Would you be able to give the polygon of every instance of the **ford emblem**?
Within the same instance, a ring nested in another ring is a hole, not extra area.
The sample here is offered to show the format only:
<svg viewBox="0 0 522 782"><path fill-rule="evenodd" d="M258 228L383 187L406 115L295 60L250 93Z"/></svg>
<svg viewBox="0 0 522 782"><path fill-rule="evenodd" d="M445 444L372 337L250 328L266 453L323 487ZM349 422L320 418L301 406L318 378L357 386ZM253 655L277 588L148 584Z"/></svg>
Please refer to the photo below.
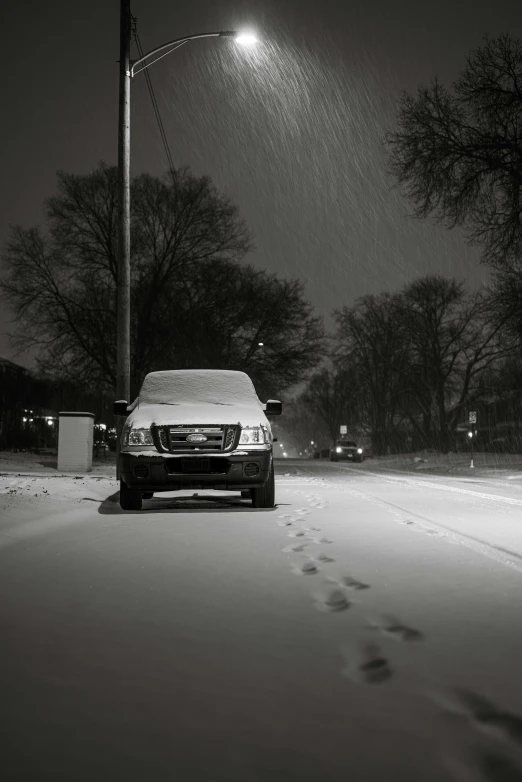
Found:
<svg viewBox="0 0 522 782"><path fill-rule="evenodd" d="M207 437L205 435L199 434L189 434L186 438L187 442L201 443L207 441Z"/></svg>

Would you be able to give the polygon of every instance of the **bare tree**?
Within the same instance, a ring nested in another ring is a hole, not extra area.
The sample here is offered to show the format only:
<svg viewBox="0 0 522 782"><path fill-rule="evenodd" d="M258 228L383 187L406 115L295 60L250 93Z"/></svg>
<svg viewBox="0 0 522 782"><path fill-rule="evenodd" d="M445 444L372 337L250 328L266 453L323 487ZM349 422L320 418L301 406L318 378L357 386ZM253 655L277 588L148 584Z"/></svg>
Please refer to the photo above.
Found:
<svg viewBox="0 0 522 782"><path fill-rule="evenodd" d="M398 296L386 294L361 297L353 308L346 307L334 313L337 325L335 357L355 376L355 381L362 394L363 416L371 433L373 450L378 453L385 452L395 425L408 364L409 337L398 314Z"/></svg>
<svg viewBox="0 0 522 782"><path fill-rule="evenodd" d="M466 292L462 283L437 276L429 276L415 281L404 289L398 304L398 311L404 329L409 335L409 357L407 373L408 378L401 401L401 406L414 428L422 434L426 444L437 444L445 453L451 448L456 428L467 405L481 397L485 392L483 377L485 372L493 370L503 358L513 353L515 342L507 337L500 323L490 320L490 301L483 292L472 294Z"/></svg>
<svg viewBox="0 0 522 782"><path fill-rule="evenodd" d="M309 410L316 414L324 424L329 435L331 446L339 436L340 424L346 424L351 430L360 428L363 423L364 413L364 407L362 398L363 390L354 372L347 368L342 368L335 371L325 368L313 375L302 397Z"/></svg>
<svg viewBox="0 0 522 782"><path fill-rule="evenodd" d="M261 385L274 390L294 383L319 360L323 340L322 325L304 299L301 283L284 280L240 264L252 245L250 236L234 205L214 188L208 178L196 178L183 168L160 179L143 174L132 181L131 307L132 385L134 391L146 372L161 368L199 366L249 370ZM18 324L16 343L20 348L39 347L41 368L58 377L70 377L91 385L114 386L116 355L116 216L117 212L116 169L102 164L88 176L58 173L58 193L47 201L47 231L15 227L3 255L7 274L0 287L14 310Z"/></svg>
<svg viewBox="0 0 522 782"><path fill-rule="evenodd" d="M497 268L519 264L522 253L522 138L520 132L522 117L522 42L505 35L492 40L485 39L483 45L470 53L465 69L449 91L435 79L429 87L420 87L414 95L403 93L398 112L399 131L389 135L392 169L414 205L416 215L422 217L433 215L451 227L462 225L468 229L471 242L483 246L484 260Z"/></svg>

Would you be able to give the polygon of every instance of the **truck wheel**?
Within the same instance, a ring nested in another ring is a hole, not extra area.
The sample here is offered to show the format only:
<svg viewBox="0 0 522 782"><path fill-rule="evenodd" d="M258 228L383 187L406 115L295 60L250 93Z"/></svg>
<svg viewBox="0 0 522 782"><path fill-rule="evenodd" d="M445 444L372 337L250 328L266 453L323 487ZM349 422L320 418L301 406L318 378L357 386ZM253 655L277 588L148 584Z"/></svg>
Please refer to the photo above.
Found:
<svg viewBox="0 0 522 782"><path fill-rule="evenodd" d="M142 498L147 500L152 498L154 493L152 492L142 492Z"/></svg>
<svg viewBox="0 0 522 782"><path fill-rule="evenodd" d="M264 485L258 488L254 488L250 490L252 498L252 507L257 508L273 508L275 504L275 489L274 468L273 461L272 463L268 480Z"/></svg>
<svg viewBox="0 0 522 782"><path fill-rule="evenodd" d="M337 462L339 461L338 457L331 455L330 457L330 461L333 462Z"/></svg>
<svg viewBox="0 0 522 782"><path fill-rule="evenodd" d="M129 489L125 483L120 479L120 495L119 499L121 508L124 510L142 510L142 492L138 489Z"/></svg>
<svg viewBox="0 0 522 782"><path fill-rule="evenodd" d="M251 497L251 490L249 489L245 489L247 490L241 490L241 498L244 499L250 499Z"/></svg>

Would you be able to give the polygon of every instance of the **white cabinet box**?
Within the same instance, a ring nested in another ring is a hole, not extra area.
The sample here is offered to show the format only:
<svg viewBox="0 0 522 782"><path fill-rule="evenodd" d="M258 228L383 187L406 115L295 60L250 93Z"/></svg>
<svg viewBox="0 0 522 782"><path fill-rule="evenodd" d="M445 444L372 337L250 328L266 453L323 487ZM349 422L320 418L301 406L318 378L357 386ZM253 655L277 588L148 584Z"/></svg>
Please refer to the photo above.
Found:
<svg viewBox="0 0 522 782"><path fill-rule="evenodd" d="M87 472L92 471L93 435L94 414L87 412L59 412L58 453L58 460L57 467L59 471L68 471Z"/></svg>

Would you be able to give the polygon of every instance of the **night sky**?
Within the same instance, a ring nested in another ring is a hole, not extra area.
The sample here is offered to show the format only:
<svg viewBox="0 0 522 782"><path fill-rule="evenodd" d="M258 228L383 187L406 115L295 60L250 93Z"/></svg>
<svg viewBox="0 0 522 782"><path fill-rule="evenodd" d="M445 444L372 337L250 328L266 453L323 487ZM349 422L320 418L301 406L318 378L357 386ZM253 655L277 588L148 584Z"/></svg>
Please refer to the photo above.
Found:
<svg viewBox="0 0 522 782"><path fill-rule="evenodd" d="M522 37L522 14L517 0L439 0L435 2L375 0L191 0L183 3L170 0L135 0L132 6L145 52L181 35L224 29L253 28L263 41L255 50L240 50L232 41L211 39L187 44L149 69L176 165L188 165L197 175L206 174L237 203L253 234L257 249L249 260L260 267L305 281L307 295L330 327L330 312L364 294L396 289L416 277L430 273L459 276L474 287L487 279L487 270L478 263L478 251L465 245L462 233L408 217L410 206L392 186L383 141L386 130L392 129L399 89L412 90L436 74L447 83L457 76L468 50L480 45L483 34ZM28 226L42 222L42 201L54 192L56 169L86 174L101 160L116 163L119 35L119 0L51 0L47 2L8 0L1 11L0 30L3 65L1 143L0 243L4 246L10 222ZM166 159L142 74L132 84L131 160L133 172L147 171L160 175L166 168ZM0 318L0 357L15 358L7 337L9 315L4 311Z"/></svg>

